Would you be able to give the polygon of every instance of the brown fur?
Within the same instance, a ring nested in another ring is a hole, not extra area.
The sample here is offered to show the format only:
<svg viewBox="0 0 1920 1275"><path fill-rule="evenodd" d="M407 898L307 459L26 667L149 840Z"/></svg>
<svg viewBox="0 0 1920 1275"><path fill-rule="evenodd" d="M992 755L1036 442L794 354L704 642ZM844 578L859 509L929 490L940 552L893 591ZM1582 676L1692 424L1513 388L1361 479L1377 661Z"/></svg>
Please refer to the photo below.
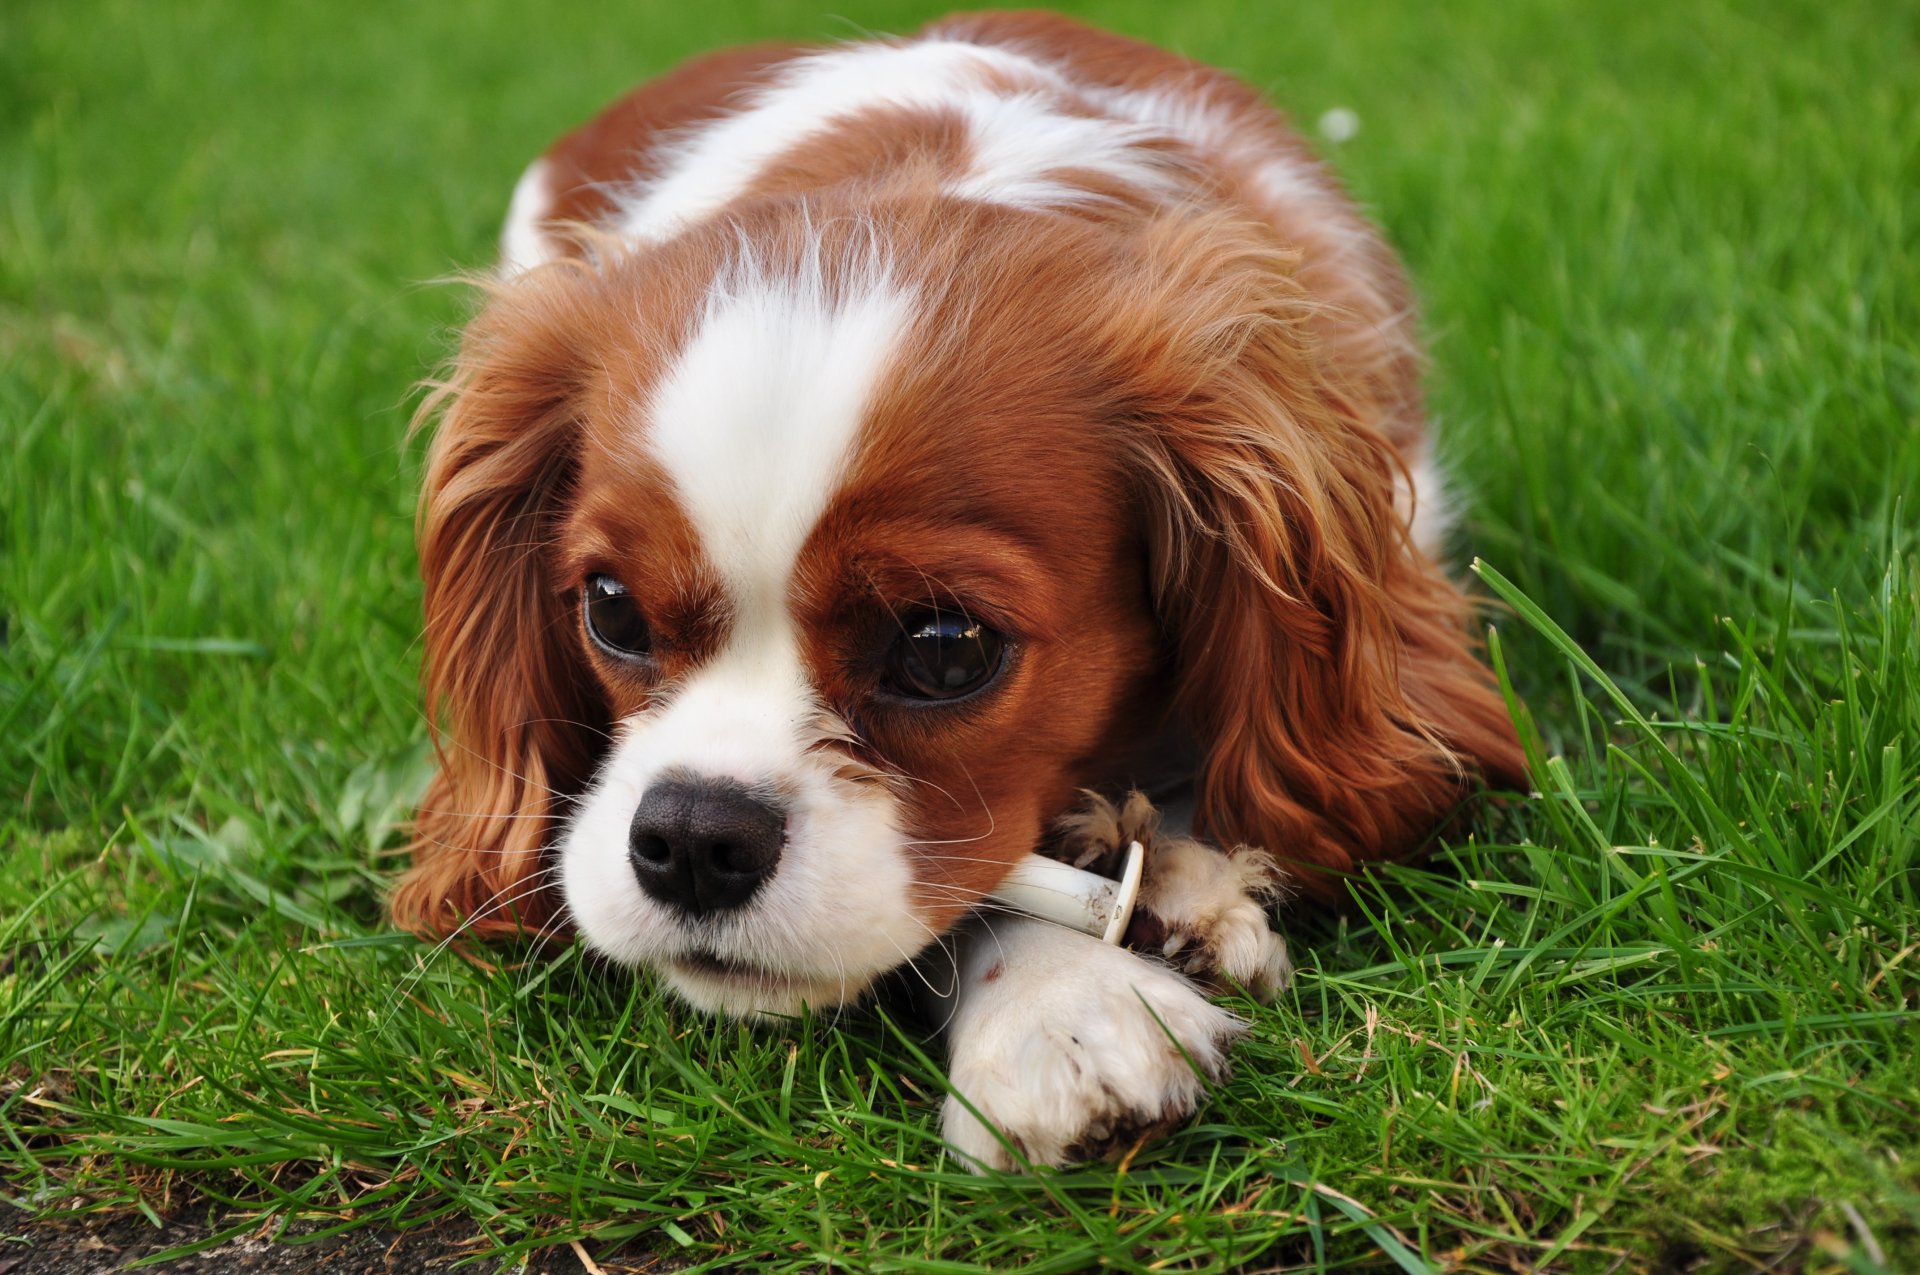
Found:
<svg viewBox="0 0 1920 1275"><path fill-rule="evenodd" d="M1405 857L1484 779L1519 783L1524 763L1503 704L1473 652L1470 604L1455 584L1411 544L1408 526L1393 513L1393 481L1402 464L1381 426L1391 407L1360 397L1309 321L1321 302L1302 285L1295 260L1254 227L1203 218L1162 226L1146 238L1148 294L1114 310L1140 373L1134 444L1158 519L1153 548L1158 609L1171 625L1179 653L1178 700L1203 749L1198 830L1223 842L1265 847L1296 867L1346 871L1367 860ZM1341 887L1323 872L1306 871L1299 881L1309 894L1330 899Z"/></svg>
<svg viewBox="0 0 1920 1275"><path fill-rule="evenodd" d="M612 418L620 389L607 370L624 367L632 377L647 351L605 276L571 262L493 288L489 303L467 327L453 374L422 404L421 421L439 417L416 521L425 596L425 679L440 767L415 816L412 868L389 902L396 924L427 934L445 934L462 927L481 936L553 929L556 897L537 880L556 821L589 778L614 717L613 707L581 657L574 598L576 565L565 552L591 552L591 542L561 534L581 492L582 420ZM672 287L656 280L656 294L672 296ZM671 516L649 524L672 529Z"/></svg>

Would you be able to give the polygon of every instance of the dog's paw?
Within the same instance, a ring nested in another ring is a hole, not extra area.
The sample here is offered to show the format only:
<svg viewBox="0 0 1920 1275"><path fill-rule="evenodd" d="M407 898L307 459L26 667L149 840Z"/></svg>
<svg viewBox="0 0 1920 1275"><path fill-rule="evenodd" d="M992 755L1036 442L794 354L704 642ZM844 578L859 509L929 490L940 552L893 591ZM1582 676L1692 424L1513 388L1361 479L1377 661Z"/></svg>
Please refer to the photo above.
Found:
<svg viewBox="0 0 1920 1275"><path fill-rule="evenodd" d="M1142 1140L1173 1128L1193 1114L1205 1096L1207 1083L1226 1074L1226 1048L1245 1028L1239 1019L1213 1005L1181 975L1133 953L1042 921L999 921L972 942L964 973L968 987L952 1028L949 1070L953 1087L967 1102L949 1096L943 1114L945 1137L975 1169L1011 1169L1019 1163L1007 1144L1031 1165L1057 1166L1123 1154ZM1005 1135L1005 1144L973 1114L975 1109Z"/></svg>
<svg viewBox="0 0 1920 1275"><path fill-rule="evenodd" d="M1055 824L1057 839L1047 850L1054 857L1075 867L1109 876L1118 876L1129 846L1137 840L1150 850L1160 823L1159 812L1142 792L1131 790L1119 806L1091 790L1083 790L1084 806L1060 818Z"/></svg>
<svg viewBox="0 0 1920 1275"><path fill-rule="evenodd" d="M1135 790L1119 806L1090 791L1083 808L1059 820L1054 853L1066 863L1115 876L1131 841L1141 841L1145 850L1142 883L1135 914L1122 941L1129 947L1164 958L1191 976L1218 986L1237 983L1262 1000L1269 999L1290 983L1292 968L1284 940L1270 929L1266 909L1285 893L1285 874L1270 854L1243 846L1227 852L1188 837L1160 835L1158 812L1143 794Z"/></svg>
<svg viewBox="0 0 1920 1275"><path fill-rule="evenodd" d="M1138 904L1123 941L1133 949L1162 956L1190 975L1212 983L1237 982L1262 1001L1270 999L1291 982L1292 967L1284 940L1270 928L1267 909L1283 890L1284 875L1270 854L1242 847L1229 854L1191 838L1162 838L1152 846L1146 859Z"/></svg>

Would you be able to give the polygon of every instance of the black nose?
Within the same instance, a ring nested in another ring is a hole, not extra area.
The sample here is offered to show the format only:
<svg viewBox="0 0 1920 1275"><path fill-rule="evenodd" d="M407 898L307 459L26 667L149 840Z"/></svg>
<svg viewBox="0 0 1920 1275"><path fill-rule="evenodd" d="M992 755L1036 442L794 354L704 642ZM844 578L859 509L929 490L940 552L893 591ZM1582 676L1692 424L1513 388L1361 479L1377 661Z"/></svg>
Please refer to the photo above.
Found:
<svg viewBox="0 0 1920 1275"><path fill-rule="evenodd" d="M651 897L696 916L738 907L746 902L777 865L785 837L785 813L753 797L745 787L731 781L666 780L649 786L629 826L630 860L639 884Z"/></svg>

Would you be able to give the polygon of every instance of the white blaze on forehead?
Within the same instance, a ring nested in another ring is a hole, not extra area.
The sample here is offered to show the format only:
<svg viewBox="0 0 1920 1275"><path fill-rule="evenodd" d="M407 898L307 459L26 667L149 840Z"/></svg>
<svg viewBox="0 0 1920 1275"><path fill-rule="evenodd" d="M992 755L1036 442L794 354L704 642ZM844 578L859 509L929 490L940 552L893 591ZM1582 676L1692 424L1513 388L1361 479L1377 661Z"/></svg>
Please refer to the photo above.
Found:
<svg viewBox="0 0 1920 1275"><path fill-rule="evenodd" d="M883 269L849 270L854 279L836 297L826 285L814 253L794 278L774 278L749 264L732 270L711 296L694 334L642 410L638 440L664 468L734 608L724 647L689 672L659 703L622 721L595 782L571 816L560 850L561 878L570 914L589 944L621 962L656 965L682 995L703 1008L783 1014L853 998L876 976L917 952L931 933L914 908L914 877L891 796L875 786L852 791L817 745L831 728L808 674L787 596L797 557L843 478L873 393L887 373L913 312L912 295L888 283ZM776 791L788 822L779 867L743 908L691 921L649 897L637 884L628 859L628 836L636 805L651 785L673 771ZM769 972L765 985L702 973L684 963L700 953Z"/></svg>
<svg viewBox="0 0 1920 1275"><path fill-rule="evenodd" d="M739 268L717 287L692 338L645 407L644 443L671 477L709 560L728 583L743 625L780 611L796 557L843 478L867 405L890 365L912 317L912 298L875 270L840 297L830 296L815 263L808 262L797 279L768 279L751 267Z"/></svg>

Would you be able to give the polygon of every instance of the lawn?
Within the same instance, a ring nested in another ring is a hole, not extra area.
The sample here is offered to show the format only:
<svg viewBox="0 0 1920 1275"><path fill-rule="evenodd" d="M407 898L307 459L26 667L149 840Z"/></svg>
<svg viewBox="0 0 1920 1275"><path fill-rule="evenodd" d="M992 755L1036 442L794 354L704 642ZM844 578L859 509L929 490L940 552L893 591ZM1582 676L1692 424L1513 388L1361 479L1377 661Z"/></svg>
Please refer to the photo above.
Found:
<svg viewBox="0 0 1920 1275"><path fill-rule="evenodd" d="M936 10L894 3L293 4L16 0L0 9L0 1207L0 1237L76 1212L212 1219L214 1232L439 1225L501 1259L576 1240L611 1269L624 1265L931 1271L983 1268L1916 1271L1920 1257L1920 9L1897 3L1310 4L1097 2L1074 11L1240 71L1309 127L1334 107L1357 113L1359 132L1327 148L1411 263L1432 343L1431 400L1466 495L1461 568L1478 555L1501 669L1525 707L1537 781L1427 866L1356 886L1346 913L1287 916L1299 983L1254 1019L1235 1074L1194 1126L1123 1165L983 1181L945 1157L935 1129L940 1057L909 1027L863 1011L780 1031L709 1022L566 950L462 961L385 930L380 903L424 765L408 412L472 298L435 280L486 261L511 182L531 154L627 85L705 47L749 39L908 29Z"/></svg>

